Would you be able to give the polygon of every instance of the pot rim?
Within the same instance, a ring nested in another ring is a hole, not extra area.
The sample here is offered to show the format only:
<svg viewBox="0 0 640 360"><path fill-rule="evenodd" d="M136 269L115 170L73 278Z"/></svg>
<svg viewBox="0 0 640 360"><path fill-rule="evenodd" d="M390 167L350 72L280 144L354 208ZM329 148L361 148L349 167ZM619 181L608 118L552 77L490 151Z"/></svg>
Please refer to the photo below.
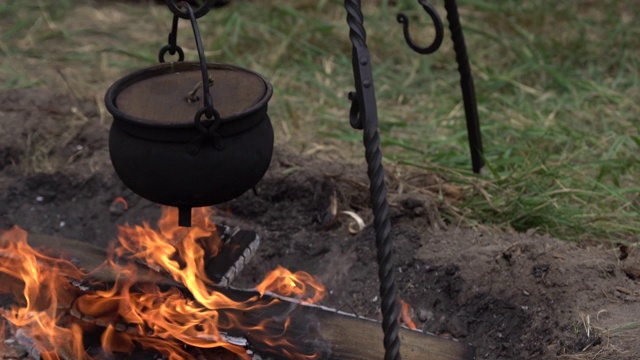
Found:
<svg viewBox="0 0 640 360"><path fill-rule="evenodd" d="M119 109L116 104L116 100L120 93L137 82L157 76L174 73L179 71L196 70L200 71L200 62L167 62L137 70L125 75L112 84L107 91L104 99L106 108L115 119L127 121L139 125L150 127L173 129L180 128L188 129L196 127L194 122L186 123L165 123L154 122L131 115L124 112ZM234 65L221 63L207 63L207 69L215 68L220 69L227 69L245 72L256 76L263 81L265 87L265 91L262 97L257 103L241 112L227 117L220 117L221 126L232 121L245 118L251 114L257 112L266 108L273 94L273 87L269 80L260 74L252 70L242 67Z"/></svg>

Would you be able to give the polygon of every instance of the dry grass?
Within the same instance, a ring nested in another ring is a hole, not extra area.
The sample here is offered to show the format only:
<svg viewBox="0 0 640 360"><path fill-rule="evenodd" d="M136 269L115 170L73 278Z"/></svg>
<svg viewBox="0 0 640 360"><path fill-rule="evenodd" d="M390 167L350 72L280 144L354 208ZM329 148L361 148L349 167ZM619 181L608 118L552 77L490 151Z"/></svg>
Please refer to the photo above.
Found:
<svg viewBox="0 0 640 360"><path fill-rule="evenodd" d="M632 349L623 344L635 344L637 338L640 334L640 321L634 321L610 324L610 319L603 319L608 317L608 311L603 309L594 314L588 314L578 311L580 319L575 326L576 337L582 340L580 344L582 348L568 350L566 354L559 355L559 359L576 360L590 360L607 359L626 358L636 352L640 349ZM624 317L631 314L619 314L614 318Z"/></svg>

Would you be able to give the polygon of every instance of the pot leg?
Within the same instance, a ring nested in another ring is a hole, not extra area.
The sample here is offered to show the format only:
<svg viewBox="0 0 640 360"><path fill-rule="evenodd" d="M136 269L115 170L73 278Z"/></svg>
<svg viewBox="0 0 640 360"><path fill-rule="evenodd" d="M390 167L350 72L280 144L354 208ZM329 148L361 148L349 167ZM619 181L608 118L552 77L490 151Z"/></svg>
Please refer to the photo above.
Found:
<svg viewBox="0 0 640 360"><path fill-rule="evenodd" d="M179 215L178 221L178 225L184 227L191 227L191 207L178 207Z"/></svg>

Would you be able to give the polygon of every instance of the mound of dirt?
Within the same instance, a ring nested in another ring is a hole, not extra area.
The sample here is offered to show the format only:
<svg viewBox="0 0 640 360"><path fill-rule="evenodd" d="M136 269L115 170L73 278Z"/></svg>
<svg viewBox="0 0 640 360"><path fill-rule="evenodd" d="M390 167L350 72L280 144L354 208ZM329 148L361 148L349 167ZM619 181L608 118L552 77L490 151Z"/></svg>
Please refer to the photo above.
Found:
<svg viewBox="0 0 640 360"><path fill-rule="evenodd" d="M640 251L607 245L584 247L539 235L474 230L447 225L437 213L439 204L427 191L412 188L390 197L398 285L402 299L412 306L413 319L420 329L444 336L454 337L477 347L477 358L496 359L593 359L637 359L640 355L640 285ZM0 228L6 229L15 224L29 231L78 239L104 246L116 236L118 224L153 222L159 217L159 206L135 195L120 182L110 166L107 145L109 121L101 120L97 107L45 89L0 92L0 115L4 127L0 135ZM324 153L304 156L279 146L275 152L270 170L257 187L257 196L251 192L217 207L217 222L243 226L258 232L263 240L257 255L235 284L249 287L278 265L318 275L325 283L329 294L322 304L374 318L380 318L374 235L371 225L352 235L352 218L339 212L350 211L357 214L368 224L371 220L365 165L348 163L336 154ZM112 205L117 196L127 200L129 208L125 211ZM333 204L339 215L334 221L328 221L327 210Z"/></svg>

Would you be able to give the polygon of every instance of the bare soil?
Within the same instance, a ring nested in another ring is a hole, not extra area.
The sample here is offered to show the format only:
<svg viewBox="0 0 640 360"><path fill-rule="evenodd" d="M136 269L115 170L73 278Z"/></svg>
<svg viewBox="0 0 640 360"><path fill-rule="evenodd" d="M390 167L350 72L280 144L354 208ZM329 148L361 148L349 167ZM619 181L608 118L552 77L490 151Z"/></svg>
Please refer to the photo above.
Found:
<svg viewBox="0 0 640 360"><path fill-rule="evenodd" d="M446 222L438 212L445 203L425 190L435 183L449 195L457 191L439 175L425 173L406 181L406 187L394 186L389 198L391 203L396 275L402 299L411 305L413 319L420 329L474 344L479 359L636 359L640 357L640 251L620 248L610 244L582 246L539 235L464 228ZM96 105L45 89L0 92L0 229L6 229L15 224L29 231L78 239L104 246L117 235L117 225L155 220L159 215L159 206L135 195L122 184L111 168L107 145L110 120ZM349 163L338 154L322 151L309 155L298 154L288 149L277 146L270 170L257 187L257 196L250 192L230 202L217 206L217 222L241 225L262 235L262 244L256 256L235 285L248 286L259 281L265 273L279 264L294 270L304 270L319 276L327 286L329 295L322 304L380 319L377 272L373 231L370 225L354 236L349 233L350 218L342 215L330 225L324 224L332 197L336 198L338 211L354 211L369 224L371 219L364 163ZM116 197L124 197L130 206L126 212L111 205Z"/></svg>

